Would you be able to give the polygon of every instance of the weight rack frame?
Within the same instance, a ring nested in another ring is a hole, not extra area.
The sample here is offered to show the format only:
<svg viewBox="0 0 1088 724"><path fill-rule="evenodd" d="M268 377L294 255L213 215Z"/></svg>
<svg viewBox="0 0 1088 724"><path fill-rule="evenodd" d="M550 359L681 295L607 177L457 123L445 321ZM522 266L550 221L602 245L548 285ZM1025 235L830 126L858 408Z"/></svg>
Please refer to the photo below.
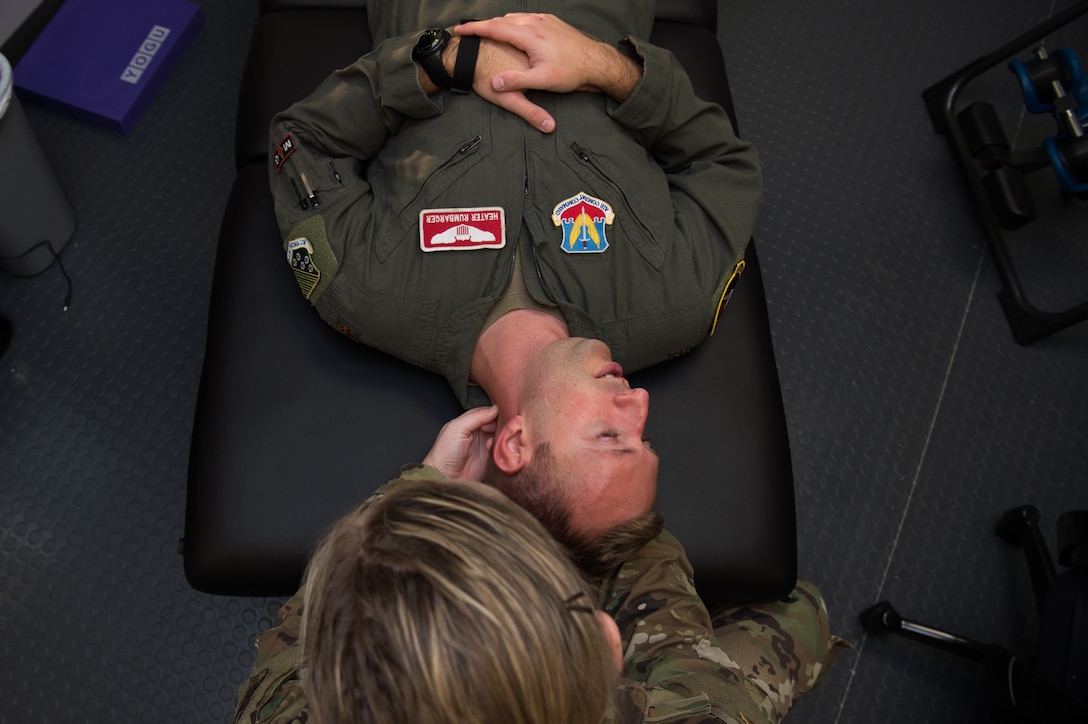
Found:
<svg viewBox="0 0 1088 724"><path fill-rule="evenodd" d="M979 58L924 90L922 96L936 133L946 136L953 155L969 186L996 262L1003 286L998 297L1017 343L1027 345L1088 318L1088 300L1060 311L1050 312L1037 308L1027 297L1012 260L1007 239L990 205L964 134L956 118L956 102L960 93L969 82L1035 44L1047 36L1088 12L1088 0L1082 0L992 52Z"/></svg>

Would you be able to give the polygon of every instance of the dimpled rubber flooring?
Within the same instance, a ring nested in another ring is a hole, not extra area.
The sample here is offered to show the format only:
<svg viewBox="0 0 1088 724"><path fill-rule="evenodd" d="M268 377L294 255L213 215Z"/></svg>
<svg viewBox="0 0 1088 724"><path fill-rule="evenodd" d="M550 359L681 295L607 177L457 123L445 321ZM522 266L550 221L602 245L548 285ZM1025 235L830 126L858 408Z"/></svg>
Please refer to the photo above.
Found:
<svg viewBox="0 0 1088 724"><path fill-rule="evenodd" d="M742 128L761 150L766 176L765 203L757 232L795 465L801 574L819 583L827 597L834 629L857 647L835 666L824 686L801 701L791 716L794 722L988 722L1008 720L974 667L906 640L865 637L856 615L870 604L888 598L904 616L1028 653L1037 623L1023 560L992 531L1003 510L1029 501L1039 507L1050 546L1059 512L1088 506L1088 323L1022 348L1015 343L995 295L1001 286L970 198L943 138L934 133L920 95L926 87L1015 38L1070 3L973 0L875 3L730 0L721 4L721 33ZM1088 298L1088 259L1082 230L1073 249L1041 222L1018 233L1016 256L1033 299L1059 308ZM1001 95L1015 80L1003 67L968 86L972 93L996 93L995 102L1013 142L1029 133L1015 95ZM1063 31L1062 42L1088 54L1088 20ZM1070 212L1083 231L1084 208Z"/></svg>
<svg viewBox="0 0 1088 724"><path fill-rule="evenodd" d="M790 716L790 722L991 722L1006 720L973 667L906 641L866 638L856 614L879 598L891 599L904 615L1028 652L1036 623L1023 563L991 530L1003 510L1027 501L1040 506L1049 542L1059 511L1088 505L1088 323L1023 348L1014 342L995 295L1001 286L968 196L942 138L933 133L920 96L921 90L1069 4L1004 0L848 2L844 0L722 0L720 32L744 135L758 143L765 167L766 195L758 235L796 473L801 574L823 587L835 630L856 645ZM63 312L65 281L56 265L31 280L0 274L0 311L13 319L17 334L0 367L0 721L206 722L229 719L236 689L252 665L254 635L271 625L280 600L207 596L187 587L175 546L182 532L189 436L202 357L218 223L234 174L232 150L236 93L256 2L203 2L206 25L130 136L122 136L23 104L76 212L79 228L62 256L74 286L71 310ZM1067 305L1088 296L1088 252L1029 228L1017 253L1028 287L1048 304ZM999 109L1011 136L1031 129L1012 102ZM1088 54L1088 23L1062 34ZM1007 88L1007 73L979 80L982 92Z"/></svg>

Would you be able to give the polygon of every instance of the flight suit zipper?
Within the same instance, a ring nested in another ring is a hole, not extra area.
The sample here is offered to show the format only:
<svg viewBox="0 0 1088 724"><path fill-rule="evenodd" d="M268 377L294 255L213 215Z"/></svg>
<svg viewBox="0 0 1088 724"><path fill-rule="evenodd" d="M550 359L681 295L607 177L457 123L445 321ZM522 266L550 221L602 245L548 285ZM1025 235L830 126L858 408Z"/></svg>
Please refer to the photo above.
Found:
<svg viewBox="0 0 1088 724"><path fill-rule="evenodd" d="M535 247L530 237L527 241L527 245L529 249L534 271L541 288L548 299L553 305L559 305L551 291L543 275L540 262ZM528 174L525 175L524 182L524 190L525 204L529 204L529 195L530 191Z"/></svg>
<svg viewBox="0 0 1088 724"><path fill-rule="evenodd" d="M462 145L458 150L458 155L462 157L474 150L483 140L481 135L478 135Z"/></svg>
<svg viewBox="0 0 1088 724"><path fill-rule="evenodd" d="M555 297L551 292L548 285L545 280L542 272L539 259L534 246L530 243L529 247L535 272L542 289L547 297L554 305L559 305Z"/></svg>

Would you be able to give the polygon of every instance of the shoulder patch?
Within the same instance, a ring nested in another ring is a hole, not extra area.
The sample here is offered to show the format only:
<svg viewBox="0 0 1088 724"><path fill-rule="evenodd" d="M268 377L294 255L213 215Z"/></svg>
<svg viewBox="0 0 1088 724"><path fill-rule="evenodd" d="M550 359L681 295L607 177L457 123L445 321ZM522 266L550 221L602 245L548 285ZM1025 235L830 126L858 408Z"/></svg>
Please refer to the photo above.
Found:
<svg viewBox="0 0 1088 724"><path fill-rule="evenodd" d="M320 281L321 275L320 269L316 266L313 258L314 250L309 238L304 237L287 241L287 252L290 265L298 283L305 296L308 300Z"/></svg>
<svg viewBox="0 0 1088 724"><path fill-rule="evenodd" d="M273 150L273 156L272 160L276 173L279 173L287 159L295 151L295 141L291 133L287 133L281 140Z"/></svg>
<svg viewBox="0 0 1088 724"><path fill-rule="evenodd" d="M292 228L284 243L284 247L289 265L304 296L312 302L316 301L324 290L332 281L339 267L339 263L329 244L323 218L319 216L313 216L301 222Z"/></svg>

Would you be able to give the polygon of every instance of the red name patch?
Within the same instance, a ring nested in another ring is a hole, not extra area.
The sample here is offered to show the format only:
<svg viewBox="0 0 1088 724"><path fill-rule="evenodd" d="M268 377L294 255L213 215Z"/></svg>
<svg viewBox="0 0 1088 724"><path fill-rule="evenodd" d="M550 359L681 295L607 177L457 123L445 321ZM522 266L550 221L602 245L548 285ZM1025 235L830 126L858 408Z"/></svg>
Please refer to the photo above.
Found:
<svg viewBox="0 0 1088 724"><path fill-rule="evenodd" d="M475 208L443 209L431 209L420 211L420 247L424 252L439 251L457 251L489 248L496 249L505 247L505 213L501 207L479 207Z"/></svg>

